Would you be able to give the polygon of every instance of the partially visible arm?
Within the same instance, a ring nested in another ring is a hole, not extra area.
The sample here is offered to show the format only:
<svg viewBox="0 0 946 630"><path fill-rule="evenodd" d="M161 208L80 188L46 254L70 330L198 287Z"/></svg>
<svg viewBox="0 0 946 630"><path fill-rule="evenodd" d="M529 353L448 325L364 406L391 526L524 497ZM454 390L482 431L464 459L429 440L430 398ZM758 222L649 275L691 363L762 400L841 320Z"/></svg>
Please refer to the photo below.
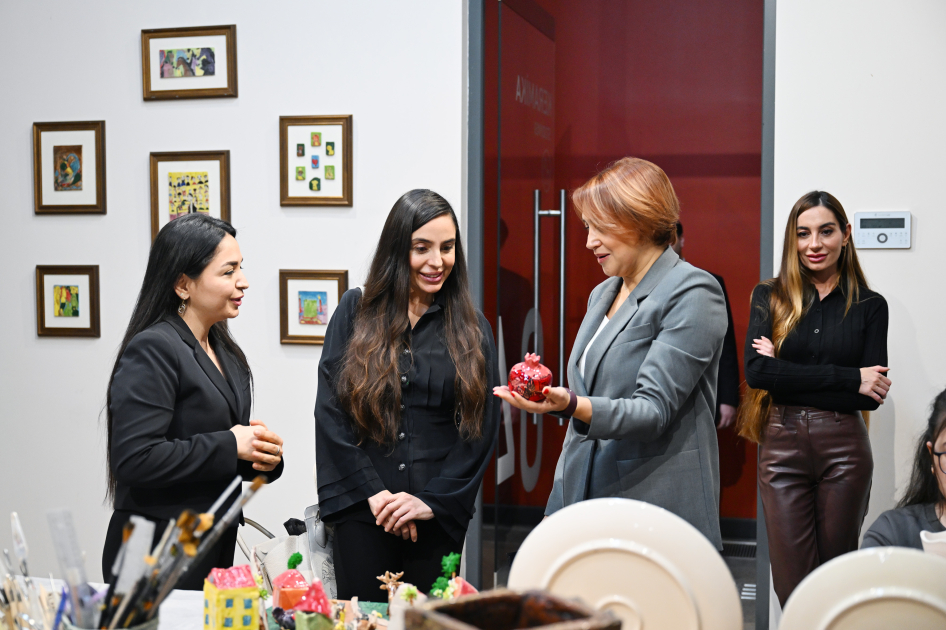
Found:
<svg viewBox="0 0 946 630"><path fill-rule="evenodd" d="M149 329L132 338L120 359L110 388L112 421L111 458L114 475L121 484L136 487L160 488L187 482L231 480L238 472L237 443L232 431L227 430L199 434L184 440L168 440L166 436L174 415L179 379L180 366L169 341L158 332Z"/></svg>
<svg viewBox="0 0 946 630"><path fill-rule="evenodd" d="M318 389L315 409L316 457L319 503L325 508L330 508L334 512L371 497L385 489L367 453L359 447L348 416L339 406L335 395L334 378L340 369L353 328L353 321L360 293L349 291L344 296L328 325L318 370Z"/></svg>
<svg viewBox="0 0 946 630"><path fill-rule="evenodd" d="M885 512L879 516L864 535L863 540L861 545L861 549L876 547L895 546L903 546L902 543L898 544L895 540L895 531L890 520L890 512Z"/></svg>
<svg viewBox="0 0 946 630"><path fill-rule="evenodd" d="M698 274L678 286L668 300L657 333L638 372L635 390L631 397L615 399L593 396L588 398L592 410L587 439L630 439L645 442L656 440L662 436L711 363L722 343L726 327L725 305L719 285L709 274Z"/></svg>
<svg viewBox="0 0 946 630"><path fill-rule="evenodd" d="M720 284L725 302L727 319L727 328L724 338L722 351L719 364L717 388L717 405L729 405L736 408L739 403L739 371L736 342L731 307L723 278L714 275Z"/></svg>

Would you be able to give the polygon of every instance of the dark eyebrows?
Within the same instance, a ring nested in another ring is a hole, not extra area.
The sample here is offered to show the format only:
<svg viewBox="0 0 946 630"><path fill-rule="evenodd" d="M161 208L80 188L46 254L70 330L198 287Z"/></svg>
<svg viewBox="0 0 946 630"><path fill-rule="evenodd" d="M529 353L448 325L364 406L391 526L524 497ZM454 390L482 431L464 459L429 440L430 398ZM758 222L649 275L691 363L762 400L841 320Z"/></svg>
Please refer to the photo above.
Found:
<svg viewBox="0 0 946 630"><path fill-rule="evenodd" d="M422 238L413 238L413 244L422 244L431 245L432 241ZM442 245L454 244L456 241L456 237L443 241Z"/></svg>
<svg viewBox="0 0 946 630"><path fill-rule="evenodd" d="M837 227L838 225L836 221L831 221L821 225L818 229L821 229L827 227L833 226ZM797 225L797 229L811 230L811 228L801 225Z"/></svg>
<svg viewBox="0 0 946 630"><path fill-rule="evenodd" d="M242 264L243 260L239 261L230 261L222 264L221 267L236 267Z"/></svg>

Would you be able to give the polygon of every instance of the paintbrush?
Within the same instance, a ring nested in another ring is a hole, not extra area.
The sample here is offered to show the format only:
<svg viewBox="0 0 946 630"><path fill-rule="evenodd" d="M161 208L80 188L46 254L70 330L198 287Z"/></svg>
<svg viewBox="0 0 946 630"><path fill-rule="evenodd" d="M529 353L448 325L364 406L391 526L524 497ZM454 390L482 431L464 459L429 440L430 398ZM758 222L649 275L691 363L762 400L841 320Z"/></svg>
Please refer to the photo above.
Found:
<svg viewBox="0 0 946 630"><path fill-rule="evenodd" d="M235 501L220 520L216 522L212 529L199 540L200 545L195 554L185 554L191 557L181 568L177 575L167 581L155 601L152 609L146 619L152 618L160 604L180 578L184 576L190 568L198 565L201 560L210 550L231 524L237 520L243 508L268 479L263 475L258 475L251 483L242 494L239 500Z"/></svg>
<svg viewBox="0 0 946 630"><path fill-rule="evenodd" d="M115 592L122 566L127 545L130 538L135 528L135 523L130 520L124 524L122 532L122 543L112 567L112 579L105 596L105 606L102 612L99 623L100 628L107 628L109 619L111 614L119 604L121 600L121 592L117 596Z"/></svg>

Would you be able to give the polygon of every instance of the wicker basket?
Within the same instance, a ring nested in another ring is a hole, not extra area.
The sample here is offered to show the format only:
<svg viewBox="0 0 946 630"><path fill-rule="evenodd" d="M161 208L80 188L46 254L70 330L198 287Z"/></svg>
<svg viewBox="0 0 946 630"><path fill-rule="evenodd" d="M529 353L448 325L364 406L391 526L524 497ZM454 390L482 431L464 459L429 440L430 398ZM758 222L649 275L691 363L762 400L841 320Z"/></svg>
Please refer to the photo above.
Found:
<svg viewBox="0 0 946 630"><path fill-rule="evenodd" d="M558 630L621 630L621 621L609 613L596 611L576 602L565 600L540 591L521 592L499 589L461 598L455 601L444 601L426 604L417 608L410 608L405 611L405 629L410 630L512 630L524 628L544 628Z"/></svg>

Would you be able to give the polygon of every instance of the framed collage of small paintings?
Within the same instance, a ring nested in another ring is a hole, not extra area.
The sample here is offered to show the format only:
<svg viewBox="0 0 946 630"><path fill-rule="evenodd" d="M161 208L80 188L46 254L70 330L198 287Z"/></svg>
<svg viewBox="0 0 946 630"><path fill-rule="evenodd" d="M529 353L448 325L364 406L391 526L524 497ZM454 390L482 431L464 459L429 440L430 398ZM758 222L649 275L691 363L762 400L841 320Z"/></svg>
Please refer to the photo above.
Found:
<svg viewBox="0 0 946 630"><path fill-rule="evenodd" d="M353 185L352 178L352 115L342 116L312 116L280 117L280 206L351 206Z"/></svg>
<svg viewBox="0 0 946 630"><path fill-rule="evenodd" d="M236 25L141 30L142 83L144 100L231 97L238 97Z"/></svg>
<svg viewBox="0 0 946 630"><path fill-rule="evenodd" d="M348 289L348 272L344 270L279 270L280 317L280 344L300 344L323 345L328 324L343 295Z"/></svg>
<svg viewBox="0 0 946 630"><path fill-rule="evenodd" d="M153 241L162 227L177 218L190 213L201 213L230 222L230 154L228 150L216 151L188 152L151 152L150 157L151 224L151 236Z"/></svg>
<svg viewBox="0 0 946 630"><path fill-rule="evenodd" d="M100 337L99 298L99 268L96 264L86 266L36 266L36 311L38 336L57 337Z"/></svg>
<svg viewBox="0 0 946 630"><path fill-rule="evenodd" d="M105 141L105 121L90 121L86 122L51 122L33 123L33 156L34 214L106 214Z"/></svg>

